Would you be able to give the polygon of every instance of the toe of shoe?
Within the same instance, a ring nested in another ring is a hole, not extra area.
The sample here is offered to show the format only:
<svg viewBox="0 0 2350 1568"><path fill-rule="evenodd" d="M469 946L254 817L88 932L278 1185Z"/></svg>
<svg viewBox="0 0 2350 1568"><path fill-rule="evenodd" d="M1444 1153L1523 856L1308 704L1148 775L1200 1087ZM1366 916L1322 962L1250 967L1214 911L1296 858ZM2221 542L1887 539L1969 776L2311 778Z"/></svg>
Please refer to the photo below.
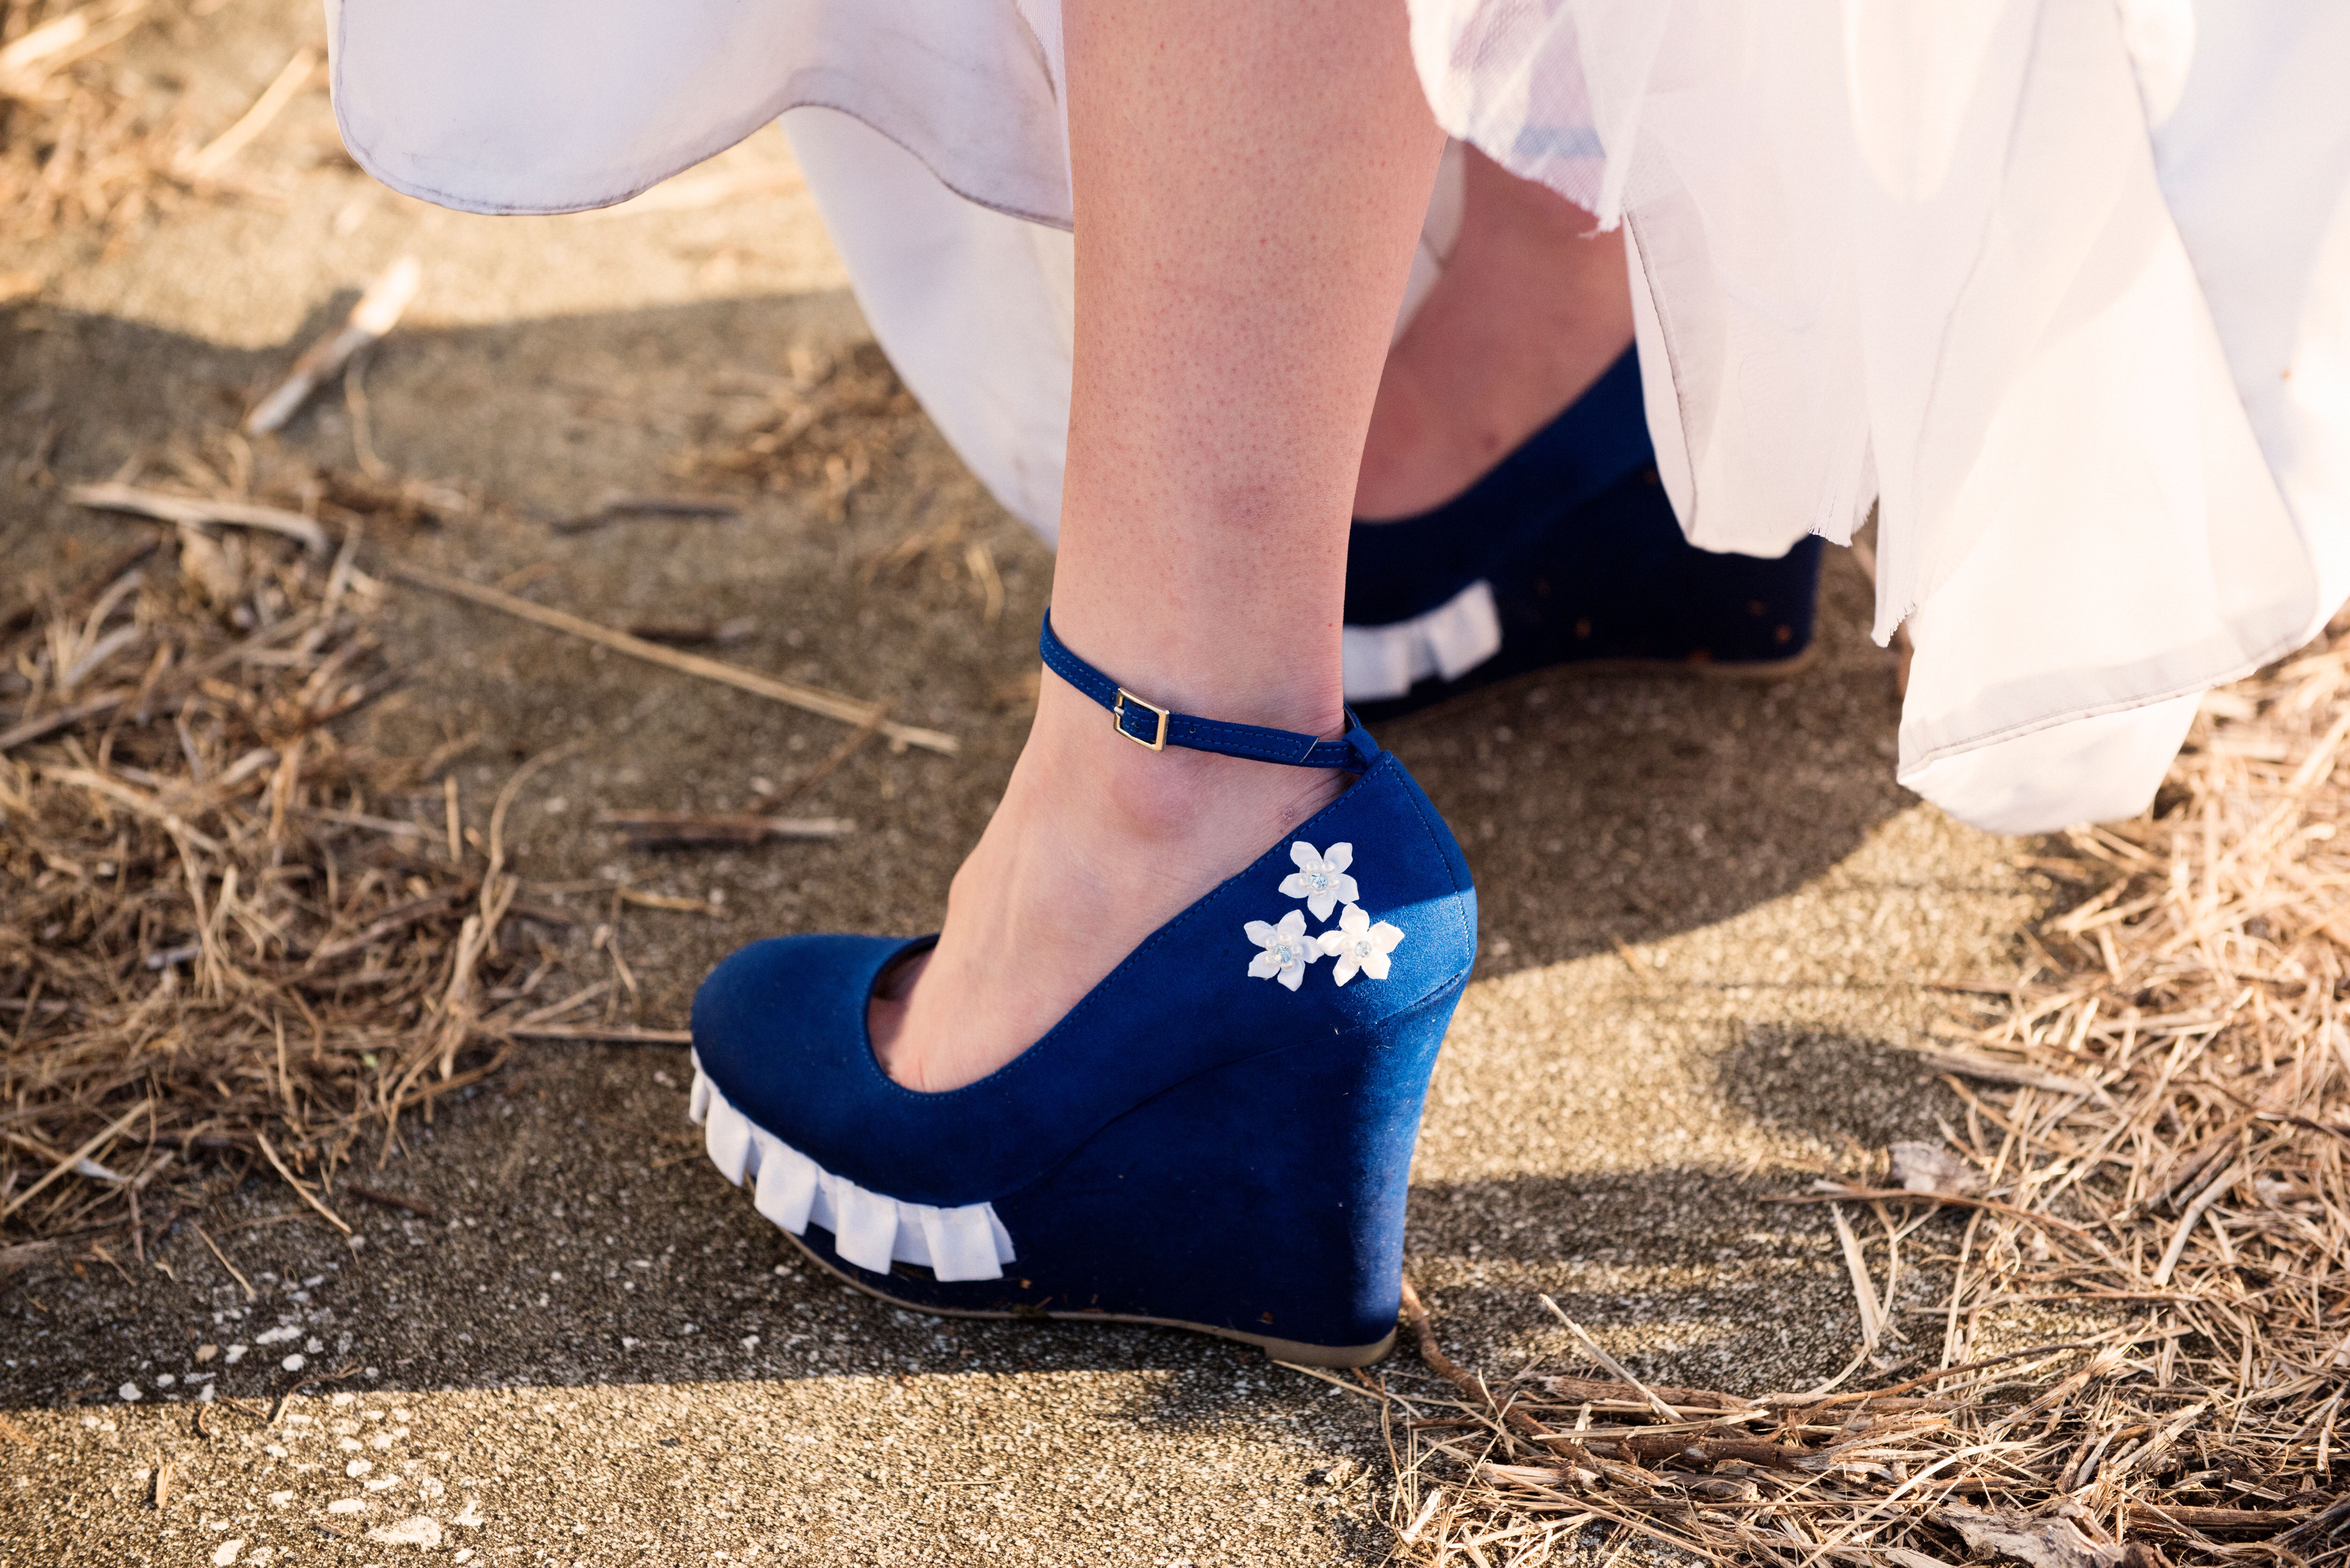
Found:
<svg viewBox="0 0 2350 1568"><path fill-rule="evenodd" d="M773 938L749 944L723 961L703 981L693 1001L691 1023L697 1064L724 1096L755 1119L785 1085L857 1067L870 1056L865 1013L875 979L886 965L911 944L905 939L823 935Z"/></svg>

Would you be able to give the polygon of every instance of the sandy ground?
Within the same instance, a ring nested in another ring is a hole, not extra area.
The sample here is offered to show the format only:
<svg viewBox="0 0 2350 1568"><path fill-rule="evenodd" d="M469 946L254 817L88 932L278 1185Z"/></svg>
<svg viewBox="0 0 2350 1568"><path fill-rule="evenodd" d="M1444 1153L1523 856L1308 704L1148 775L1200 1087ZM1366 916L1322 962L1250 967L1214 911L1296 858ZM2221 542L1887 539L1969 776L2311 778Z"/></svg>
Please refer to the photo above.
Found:
<svg viewBox="0 0 2350 1568"><path fill-rule="evenodd" d="M141 1263L88 1256L0 1282L0 1564L260 1563L1305 1563L1379 1561L1388 1549L1376 1405L1219 1343L1156 1330L938 1323L888 1310L817 1276L698 1159L683 1118L682 1050L538 1045L360 1178L429 1213L348 1202L356 1246L258 1179L204 1220L222 1257L183 1225ZM897 716L962 736L959 757L867 747L796 806L855 819L843 841L658 857L623 848L599 809L748 807L829 752L842 727L405 588L392 595L385 637L411 684L369 716L366 739L409 747L473 736L457 774L476 812L520 759L572 742L519 809L521 866L575 916L562 985L619 977L589 928L612 922L629 975L612 1016L674 1028L705 966L755 934L819 929L926 929L1015 755L1051 557L990 502L917 412L882 410L860 427L872 473L847 499L679 475L689 453L754 423L777 377L859 353L863 326L779 136L768 132L719 161L737 194L708 204L556 221L467 219L390 195L338 158L323 96L309 95L245 156L255 196L189 205L118 241L0 239L0 271L37 270L47 287L0 315L0 571L67 576L138 533L62 505L50 479L103 478L140 453L169 483L174 451L214 462L243 401L396 255L422 258L423 293L368 372L374 445L400 473L465 485L482 504L446 526L378 531L375 556L454 570L608 622L749 622L724 658L897 702ZM1888 657L1865 641L1866 587L1840 553L1831 564L1819 663L1779 687L1686 680L1540 680L1388 729L1460 835L1481 883L1483 958L1440 1064L1415 1174L1409 1261L1455 1354L1500 1377L1568 1344L1535 1295L1547 1291L1643 1376L1746 1390L1804 1386L1851 1356L1858 1317L1825 1215L1765 1201L1857 1150L1933 1130L1953 1106L1904 1047L1943 1014L1924 981L1977 971L2007 952L2033 900L2007 843L1956 826L1891 783L1896 707ZM215 130L319 26L295 0L239 0L174 47ZM552 530L604 494L718 488L743 502L742 517ZM354 465L349 416L329 399L255 454L264 476ZM289 1356L351 1372L296 1400L269 1429L194 1395L269 1396L296 1382ZM620 884L722 901L723 918L615 908ZM1931 1355L1940 1335L1927 1269L1905 1275L1902 1320ZM991 624L967 549L993 555L1005 605Z"/></svg>

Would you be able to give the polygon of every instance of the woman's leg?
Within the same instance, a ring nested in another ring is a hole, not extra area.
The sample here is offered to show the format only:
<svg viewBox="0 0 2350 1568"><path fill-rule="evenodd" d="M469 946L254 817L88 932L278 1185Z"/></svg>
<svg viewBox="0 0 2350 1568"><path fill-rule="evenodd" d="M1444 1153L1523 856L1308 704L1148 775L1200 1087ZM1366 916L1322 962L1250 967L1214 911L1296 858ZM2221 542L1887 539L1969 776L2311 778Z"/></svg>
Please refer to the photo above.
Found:
<svg viewBox="0 0 2350 1568"><path fill-rule="evenodd" d="M1364 519L1400 517L1426 511L1456 496L1582 394L1632 343L1633 325L1621 233L1595 233L1596 218L1545 188L1516 178L1473 149L1467 149L1461 231L1441 275L1387 361L1363 457L1354 512Z"/></svg>
<svg viewBox="0 0 2350 1568"><path fill-rule="evenodd" d="M1066 17L1076 237L1076 344L1054 626L1071 649L1151 702L1215 717L1336 736L1342 722L1339 642L1345 551L1361 453L1394 315L1442 143L1412 73L1400 0L1070 0ZM977 1080L1030 1045L1150 932L1258 855L1337 793L1332 776L1176 749L1152 753L1114 732L1104 710L1047 674L1030 737L989 829L954 879L939 946L889 983L871 1009L875 1044L889 1073L906 1085L939 1091Z"/></svg>

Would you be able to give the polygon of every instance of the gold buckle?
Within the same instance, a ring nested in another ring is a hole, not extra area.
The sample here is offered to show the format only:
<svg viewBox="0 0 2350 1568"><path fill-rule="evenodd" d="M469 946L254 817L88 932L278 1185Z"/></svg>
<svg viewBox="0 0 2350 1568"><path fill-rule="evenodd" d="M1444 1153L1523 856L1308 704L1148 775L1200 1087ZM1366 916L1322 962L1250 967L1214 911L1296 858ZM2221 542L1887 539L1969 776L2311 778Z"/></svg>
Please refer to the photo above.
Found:
<svg viewBox="0 0 2350 1568"><path fill-rule="evenodd" d="M1117 689L1117 698L1111 709L1114 728L1120 735L1150 751L1160 752L1165 749L1170 710L1151 703L1121 687ZM1123 716L1128 702L1157 715L1156 739L1145 740L1124 728Z"/></svg>

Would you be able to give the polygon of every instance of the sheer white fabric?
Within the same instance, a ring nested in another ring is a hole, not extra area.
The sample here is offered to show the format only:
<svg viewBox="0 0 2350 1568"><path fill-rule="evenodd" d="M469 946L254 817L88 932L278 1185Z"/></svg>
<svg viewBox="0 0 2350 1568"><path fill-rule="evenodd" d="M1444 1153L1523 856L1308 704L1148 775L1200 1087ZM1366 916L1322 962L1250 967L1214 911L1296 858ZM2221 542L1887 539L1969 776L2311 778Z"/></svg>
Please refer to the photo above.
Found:
<svg viewBox="0 0 2350 1568"><path fill-rule="evenodd" d="M1674 504L1699 545L1775 556L1810 530L1841 541L1877 505L1878 637L1908 619L1918 650L1899 737L1902 781L1970 822L2016 832L2131 813L2149 799L2200 691L2295 647L2350 593L2350 10L2313 0L1411 0L1413 47L1430 101L1448 130L1627 229L1651 429ZM1009 507L1051 537L1057 515L1071 343L1067 179L1055 0L577 0L557 30L531 0L344 0L333 25L337 109L354 156L396 188L472 211L564 211L620 200L797 105L785 121L878 337L951 442Z"/></svg>
<svg viewBox="0 0 2350 1568"><path fill-rule="evenodd" d="M1074 244L1068 230L1023 220L953 195L912 151L850 115L812 108L785 116L785 130L877 340L950 443L1003 505L1052 543L1057 535L1074 342Z"/></svg>
<svg viewBox="0 0 2350 1568"><path fill-rule="evenodd" d="M2350 13L2321 5L2027 0L1963 5L1721 0L1425 0L1415 7L1414 48L1440 114L1518 173L1547 180L1630 231L1640 347L1661 471L1693 541L1713 548L1776 552L1806 529L1846 541L1873 500L1879 509L1877 637L1908 618L1918 649L1900 734L1903 781L1973 822L2018 830L2130 812L2149 799L2198 691L2287 651L2315 631L2347 590L2341 462L2350 433L2338 391L2300 386L2335 365L2345 272L2318 236L2339 225L2350 119L2333 83L2350 58ZM1586 113L1607 154L1600 180L1555 159ZM1553 84L1581 60L1583 94Z"/></svg>
<svg viewBox="0 0 2350 1568"><path fill-rule="evenodd" d="M554 8L538 0L327 0L333 98L345 144L360 165L396 190L463 211L499 213L567 213L615 203L733 144L794 107L827 107L856 116L914 151L951 191L990 208L1066 228L1071 221L1056 0L579 0Z"/></svg>

